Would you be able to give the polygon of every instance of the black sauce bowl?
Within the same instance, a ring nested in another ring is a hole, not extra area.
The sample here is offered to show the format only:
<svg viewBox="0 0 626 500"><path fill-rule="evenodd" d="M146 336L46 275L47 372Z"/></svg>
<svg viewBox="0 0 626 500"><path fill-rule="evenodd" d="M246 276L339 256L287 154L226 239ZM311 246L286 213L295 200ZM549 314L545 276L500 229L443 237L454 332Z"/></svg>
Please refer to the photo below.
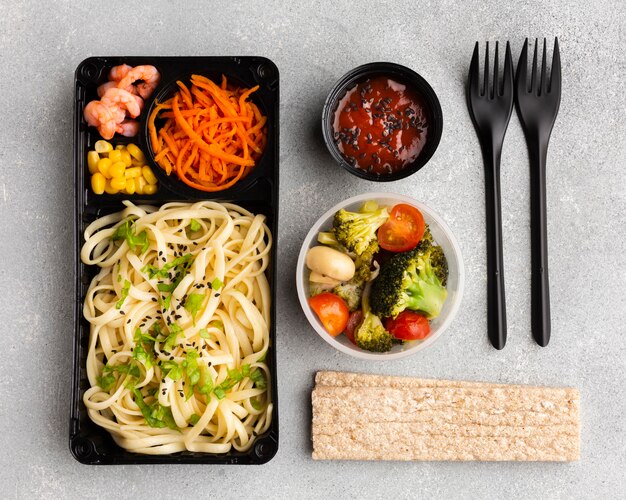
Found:
<svg viewBox="0 0 626 500"><path fill-rule="evenodd" d="M426 80L411 69L394 63L382 62L375 62L366 64L353 69L342 77L331 90L324 104L322 115L322 131L324 140L329 151L335 160L345 169L352 174L367 180L382 182L395 181L409 176L421 169L430 160L439 144L443 129L443 117L439 100L435 92ZM428 131L426 143L415 160L401 169L389 174L379 174L358 168L349 163L339 150L335 141L333 127L334 117L339 103L349 90L364 80L379 76L386 76L405 85L415 91L423 100L428 123Z"/></svg>

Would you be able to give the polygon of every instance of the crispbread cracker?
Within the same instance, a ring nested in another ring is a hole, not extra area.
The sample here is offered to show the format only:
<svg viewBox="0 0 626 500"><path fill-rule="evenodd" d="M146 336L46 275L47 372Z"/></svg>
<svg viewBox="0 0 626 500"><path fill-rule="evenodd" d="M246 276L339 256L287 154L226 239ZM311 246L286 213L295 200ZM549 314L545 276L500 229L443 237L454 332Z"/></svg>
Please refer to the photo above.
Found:
<svg viewBox="0 0 626 500"><path fill-rule="evenodd" d="M578 459L580 446L579 395L576 389L429 380L333 372L319 372L316 377L317 384L312 394L313 410L313 459L377 460L411 460L566 461Z"/></svg>
<svg viewBox="0 0 626 500"><path fill-rule="evenodd" d="M321 371L316 374L315 381L317 386L359 387L395 387L399 388L410 387L416 387L420 388L429 387L471 387L475 386L484 387L520 387L516 385L499 384L464 381L443 380L435 379L423 379L410 377L390 376L345 372L325 371ZM528 387L523 385L521 387Z"/></svg>

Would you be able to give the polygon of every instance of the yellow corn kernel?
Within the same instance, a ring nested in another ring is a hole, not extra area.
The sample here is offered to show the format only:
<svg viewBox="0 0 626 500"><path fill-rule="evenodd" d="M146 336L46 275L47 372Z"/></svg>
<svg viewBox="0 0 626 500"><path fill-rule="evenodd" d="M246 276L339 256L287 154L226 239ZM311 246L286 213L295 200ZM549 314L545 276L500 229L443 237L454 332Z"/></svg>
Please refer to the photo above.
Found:
<svg viewBox="0 0 626 500"><path fill-rule="evenodd" d="M132 164L132 158L129 152L125 149L121 151L121 161L123 161L124 162L126 166L130 167Z"/></svg>
<svg viewBox="0 0 626 500"><path fill-rule="evenodd" d="M123 190L126 186L126 180L123 176L121 177L117 177L113 178L110 180L110 184L113 189L117 189L119 191Z"/></svg>
<svg viewBox="0 0 626 500"><path fill-rule="evenodd" d="M98 171L105 177L110 177L109 172L108 174L109 169L112 164L112 161L108 158L102 158L98 161L97 165Z"/></svg>
<svg viewBox="0 0 626 500"><path fill-rule="evenodd" d="M151 195L156 193L157 189L157 186L153 184L146 184L144 188L143 189L143 194L147 195Z"/></svg>
<svg viewBox="0 0 626 500"><path fill-rule="evenodd" d="M132 144L128 144L127 149L130 155L135 159L143 163L145 162L145 157L142 151L136 145L131 143Z"/></svg>
<svg viewBox="0 0 626 500"><path fill-rule="evenodd" d="M121 161L121 157L122 155L121 150L115 150L110 152L108 157L112 160L111 161L115 163L116 162Z"/></svg>
<svg viewBox="0 0 626 500"><path fill-rule="evenodd" d="M104 190L107 194L117 194L119 193L119 189L114 188L111 183L112 181L112 179L107 179L106 182Z"/></svg>
<svg viewBox="0 0 626 500"><path fill-rule="evenodd" d="M104 140L100 140L95 143L94 149L95 148L96 153L107 153L113 150L113 146L108 142Z"/></svg>
<svg viewBox="0 0 626 500"><path fill-rule="evenodd" d="M92 189L95 194L99 195L103 194L105 189L106 181L105 177L99 172L95 172L91 178L91 185Z"/></svg>
<svg viewBox="0 0 626 500"><path fill-rule="evenodd" d="M95 151L89 151L87 156L87 160L88 168L90 173L93 174L98 171L98 169L97 165L100 158L99 154Z"/></svg>
<svg viewBox="0 0 626 500"><path fill-rule="evenodd" d="M128 179L126 179L126 181L125 192L130 195L134 194L136 190L136 180L132 178Z"/></svg>
<svg viewBox="0 0 626 500"><path fill-rule="evenodd" d="M127 168L125 172L125 177L128 178L137 178L141 177L142 173L142 171L141 167L130 167L132 168Z"/></svg>
<svg viewBox="0 0 626 500"><path fill-rule="evenodd" d="M148 185L144 178L143 177L139 177L135 179L135 190L136 194L144 194L144 190L147 185Z"/></svg>
<svg viewBox="0 0 626 500"><path fill-rule="evenodd" d="M141 161L140 161L132 157L132 166L135 167L140 167L144 165L146 163Z"/></svg>
<svg viewBox="0 0 626 500"><path fill-rule="evenodd" d="M126 165L121 161L120 161L113 163L109 168L108 172L110 177L115 178L124 178L125 176Z"/></svg>
<svg viewBox="0 0 626 500"><path fill-rule="evenodd" d="M153 172L152 171L149 166L145 165L146 166L143 166L141 171L143 176L149 184L154 185L158 184L157 183L157 179Z"/></svg>

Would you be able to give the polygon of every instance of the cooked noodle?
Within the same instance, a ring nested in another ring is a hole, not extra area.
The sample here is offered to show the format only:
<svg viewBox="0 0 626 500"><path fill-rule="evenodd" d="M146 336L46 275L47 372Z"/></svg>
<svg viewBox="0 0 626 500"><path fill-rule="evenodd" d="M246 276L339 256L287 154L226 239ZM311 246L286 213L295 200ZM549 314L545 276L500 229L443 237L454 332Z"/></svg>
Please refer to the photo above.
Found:
<svg viewBox="0 0 626 500"><path fill-rule="evenodd" d="M90 385L83 397L92 421L108 430L117 444L130 451L147 454L167 454L187 450L194 452L225 453L233 449L246 451L271 424L272 410L268 367L264 361L269 346L270 292L265 272L268 267L272 237L262 215L255 215L235 205L203 201L195 203L169 203L160 207L127 205L123 211L98 219L87 227L81 257L83 263L101 267L87 291L83 312L91 327L86 369Z"/></svg>

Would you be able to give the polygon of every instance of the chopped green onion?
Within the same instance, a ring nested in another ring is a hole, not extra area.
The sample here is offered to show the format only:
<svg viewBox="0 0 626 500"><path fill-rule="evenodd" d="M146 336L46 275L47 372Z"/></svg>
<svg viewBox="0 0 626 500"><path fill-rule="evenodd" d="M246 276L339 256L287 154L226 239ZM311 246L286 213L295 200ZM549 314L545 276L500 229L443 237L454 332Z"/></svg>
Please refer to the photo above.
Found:
<svg viewBox="0 0 626 500"><path fill-rule="evenodd" d="M97 378L98 385L104 390L108 392L114 384L116 379L113 373L117 372L121 374L127 374L128 376L125 382L125 386L127 386L135 381L136 378L139 378L141 373L139 368L136 363L132 362L128 364L118 365L112 365L106 364L103 370L103 375Z"/></svg>
<svg viewBox="0 0 626 500"><path fill-rule="evenodd" d="M175 381L181 379L183 375L183 368L179 364L171 360L169 360L162 363L161 367L165 375L171 379Z"/></svg>
<svg viewBox="0 0 626 500"><path fill-rule="evenodd" d="M115 308L117 309L121 309L123 304L129 293L131 284L128 280L125 280L120 295L121 299L116 302Z"/></svg>
<svg viewBox="0 0 626 500"><path fill-rule="evenodd" d="M214 320L209 323L209 326L212 327L216 328L220 330L224 331L224 327L223 322L218 320Z"/></svg>
<svg viewBox="0 0 626 500"><path fill-rule="evenodd" d="M169 309L171 302L172 295L171 297L171 295L167 297L161 302L163 306L166 310Z"/></svg>
<svg viewBox="0 0 626 500"><path fill-rule="evenodd" d="M130 364L116 365L112 365L106 364L103 370L103 374L111 373L112 372L116 372L124 374L128 374L135 377L140 377L140 370L138 366L134 363L128 363Z"/></svg>
<svg viewBox="0 0 626 500"><path fill-rule="evenodd" d="M97 382L98 384L103 390L108 392L112 387L114 384L116 380L115 376L112 374L108 374L110 375L104 375L101 377L97 377Z"/></svg>
<svg viewBox="0 0 626 500"><path fill-rule="evenodd" d="M221 289L224 283L218 278L215 278L211 283L211 288L216 291Z"/></svg>
<svg viewBox="0 0 626 500"><path fill-rule="evenodd" d="M151 368L153 363L152 362L152 357L145 350L142 345L143 344L139 344L134 347L133 352L133 359L143 363L147 369Z"/></svg>
<svg viewBox="0 0 626 500"><path fill-rule="evenodd" d="M200 419L200 417L196 414L195 413L191 415L189 420L191 424L195 426L199 421Z"/></svg>
<svg viewBox="0 0 626 500"><path fill-rule="evenodd" d="M185 309L190 312L194 320L201 307L205 296L204 294L190 293L187 298L184 305Z"/></svg>
<svg viewBox="0 0 626 500"><path fill-rule="evenodd" d="M254 382L256 388L263 389L267 388L266 387L266 381L263 370L258 369L253 371L252 371L250 375L250 379Z"/></svg>
<svg viewBox="0 0 626 500"><path fill-rule="evenodd" d="M251 398L253 399L250 399L251 406L256 410L259 411L263 408L263 405L255 398Z"/></svg>
<svg viewBox="0 0 626 500"><path fill-rule="evenodd" d="M134 338L133 337L134 342L139 343L145 343L156 342L156 338L153 337L148 334L143 333L139 327L137 327L135 331Z"/></svg>
<svg viewBox="0 0 626 500"><path fill-rule="evenodd" d="M135 385L136 380L134 377L128 376L124 382L124 387L127 388L132 389Z"/></svg>
<svg viewBox="0 0 626 500"><path fill-rule="evenodd" d="M210 376L207 369L203 367L204 368L201 372L201 380L199 384L199 392L207 396L207 403L210 398L210 394L213 390L214 386L213 381Z"/></svg>
<svg viewBox="0 0 626 500"><path fill-rule="evenodd" d="M167 284L163 283L158 283L157 285L157 289L162 292L172 292L175 288L174 283Z"/></svg>
<svg viewBox="0 0 626 500"><path fill-rule="evenodd" d="M142 249L140 253L145 253L149 247L149 242L147 233L145 230L138 234L135 234L135 230L134 225L128 217L124 222L124 223L118 226L112 237L113 242L124 238L128 244L130 249L134 252L138 247Z"/></svg>
<svg viewBox="0 0 626 500"><path fill-rule="evenodd" d="M195 219L191 218L189 226L192 232L194 232L200 230L201 226L199 222Z"/></svg>
<svg viewBox="0 0 626 500"><path fill-rule="evenodd" d="M169 352L173 349L175 344L177 343L177 339L178 333L175 332L166 337L165 342L163 348L164 350Z"/></svg>
<svg viewBox="0 0 626 500"><path fill-rule="evenodd" d="M143 273L147 273L149 277L149 279L153 279L159 271L159 269L152 265L148 264L143 267L139 270Z"/></svg>
<svg viewBox="0 0 626 500"><path fill-rule="evenodd" d="M204 339L210 339L210 336L207 330L207 329L202 328L199 332L200 337Z"/></svg>
<svg viewBox="0 0 626 500"><path fill-rule="evenodd" d="M140 390L136 388L132 388L135 402L139 408L146 422L150 427L161 428L168 427L171 429L178 430L170 408L162 406L156 401L149 405L144 400Z"/></svg>
<svg viewBox="0 0 626 500"><path fill-rule="evenodd" d="M199 382L200 376L200 372L197 360L199 356L196 350L187 350L186 353L186 358L182 365L186 368L188 378L191 386L195 385Z"/></svg>

